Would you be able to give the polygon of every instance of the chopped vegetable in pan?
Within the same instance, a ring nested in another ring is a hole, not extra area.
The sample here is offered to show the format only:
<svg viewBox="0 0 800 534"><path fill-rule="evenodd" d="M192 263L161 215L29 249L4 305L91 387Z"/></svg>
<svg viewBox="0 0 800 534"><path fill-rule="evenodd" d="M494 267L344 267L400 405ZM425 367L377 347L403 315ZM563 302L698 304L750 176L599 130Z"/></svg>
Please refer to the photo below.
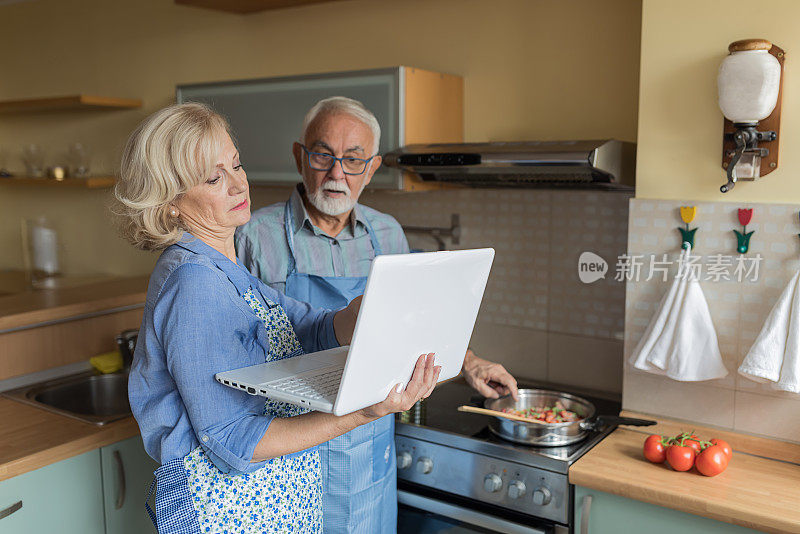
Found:
<svg viewBox="0 0 800 534"><path fill-rule="evenodd" d="M534 407L528 408L524 410L519 410L511 408L502 408L503 412L543 422L550 423L573 422L579 421L584 418L572 411L567 410L560 401L557 401L554 406L550 407L546 406Z"/></svg>

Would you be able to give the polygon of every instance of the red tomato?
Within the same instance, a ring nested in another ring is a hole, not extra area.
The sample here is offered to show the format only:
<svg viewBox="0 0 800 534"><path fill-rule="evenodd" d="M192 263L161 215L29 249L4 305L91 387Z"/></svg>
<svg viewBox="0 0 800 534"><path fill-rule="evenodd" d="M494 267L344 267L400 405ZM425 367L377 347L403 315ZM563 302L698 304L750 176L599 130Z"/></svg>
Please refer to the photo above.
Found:
<svg viewBox="0 0 800 534"><path fill-rule="evenodd" d="M712 445L704 450L697 458L695 463L698 471L702 474L710 477L715 476L723 472L727 467L729 460L723 448L719 445Z"/></svg>
<svg viewBox="0 0 800 534"><path fill-rule="evenodd" d="M661 435L651 435L644 441L644 455L647 460L653 463L663 463L666 459L666 448L663 444Z"/></svg>
<svg viewBox="0 0 800 534"><path fill-rule="evenodd" d="M666 458L670 466L677 471L687 471L691 469L694 464L696 453L690 446L670 445L666 451Z"/></svg>
<svg viewBox="0 0 800 534"><path fill-rule="evenodd" d="M731 446L725 441L717 438L714 438L709 441L715 445L722 447L723 450L729 461L732 459L733 453Z"/></svg>
<svg viewBox="0 0 800 534"><path fill-rule="evenodd" d="M702 451L702 447L700 443L701 442L696 439L692 439L688 439L684 440L684 446L690 447L694 450L696 454L698 454ZM696 436L691 437L696 438Z"/></svg>

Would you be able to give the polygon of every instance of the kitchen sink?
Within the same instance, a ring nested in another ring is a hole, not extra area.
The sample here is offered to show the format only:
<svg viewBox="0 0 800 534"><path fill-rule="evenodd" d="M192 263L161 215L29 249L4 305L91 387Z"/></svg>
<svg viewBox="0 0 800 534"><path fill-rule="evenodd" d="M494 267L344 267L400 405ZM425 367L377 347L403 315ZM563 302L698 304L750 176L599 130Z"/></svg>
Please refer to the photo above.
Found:
<svg viewBox="0 0 800 534"><path fill-rule="evenodd" d="M96 425L102 425L131 415L127 389L128 373L98 374L88 372L81 374L44 382L5 392L3 396L31 405Z"/></svg>

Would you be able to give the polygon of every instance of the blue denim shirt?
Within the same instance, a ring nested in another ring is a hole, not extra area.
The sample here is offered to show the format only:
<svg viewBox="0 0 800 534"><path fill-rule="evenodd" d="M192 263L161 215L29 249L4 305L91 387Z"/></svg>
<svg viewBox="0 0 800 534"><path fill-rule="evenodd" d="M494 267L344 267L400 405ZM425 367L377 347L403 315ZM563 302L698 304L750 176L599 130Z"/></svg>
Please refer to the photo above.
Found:
<svg viewBox="0 0 800 534"><path fill-rule="evenodd" d="M186 233L180 243L171 246L162 253L150 278L143 317L129 379L129 398L133 414L138 423L147 453L161 464L188 454L199 445L222 472L251 472L263 466L265 462L251 463L255 447L267 430L273 416L264 415L264 398L247 394L215 382L214 375L219 372L264 363L269 344L265 326L242 297L251 288L264 305L264 297L284 307L305 352L312 352L338 346L333 327L333 312L314 308L285 296L265 285L246 270L200 240Z"/></svg>

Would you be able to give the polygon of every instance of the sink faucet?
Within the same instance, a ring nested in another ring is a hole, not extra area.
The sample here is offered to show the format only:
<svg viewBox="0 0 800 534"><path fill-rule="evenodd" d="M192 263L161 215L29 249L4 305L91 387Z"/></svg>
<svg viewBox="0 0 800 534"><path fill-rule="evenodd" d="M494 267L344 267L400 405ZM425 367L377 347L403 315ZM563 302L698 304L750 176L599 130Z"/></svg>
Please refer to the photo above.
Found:
<svg viewBox="0 0 800 534"><path fill-rule="evenodd" d="M123 370L127 371L130 369L137 340L139 331L138 329L130 329L122 331L116 338L116 341L123 360Z"/></svg>

